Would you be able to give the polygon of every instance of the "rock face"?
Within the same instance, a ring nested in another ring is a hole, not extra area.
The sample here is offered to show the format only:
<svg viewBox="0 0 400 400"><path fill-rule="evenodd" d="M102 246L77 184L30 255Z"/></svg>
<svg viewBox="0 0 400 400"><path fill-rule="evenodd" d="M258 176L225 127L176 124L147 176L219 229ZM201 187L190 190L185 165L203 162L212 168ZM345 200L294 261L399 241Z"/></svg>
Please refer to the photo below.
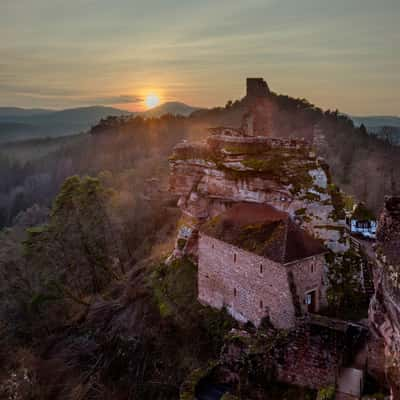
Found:
<svg viewBox="0 0 400 400"><path fill-rule="evenodd" d="M389 197L385 199L385 207L380 217L377 235L377 263L378 267L375 274L376 286L376 292L370 307L370 320L372 327L378 335L382 336L385 347L385 364L386 372L391 389L393 399L400 399L400 197Z"/></svg>
<svg viewBox="0 0 400 400"><path fill-rule="evenodd" d="M342 205L337 200L340 193L330 183L329 170L323 161L317 158L307 143L301 140L285 140L262 136L251 136L240 130L220 128L211 130L211 135L204 143L180 143L175 149L170 161L170 190L179 196L179 205L185 217L184 225L188 226L195 232L201 222L214 217L229 208L233 203L242 202L265 203L290 214L297 223L316 236L324 240L326 245L335 251L343 251L347 250L345 227Z"/></svg>

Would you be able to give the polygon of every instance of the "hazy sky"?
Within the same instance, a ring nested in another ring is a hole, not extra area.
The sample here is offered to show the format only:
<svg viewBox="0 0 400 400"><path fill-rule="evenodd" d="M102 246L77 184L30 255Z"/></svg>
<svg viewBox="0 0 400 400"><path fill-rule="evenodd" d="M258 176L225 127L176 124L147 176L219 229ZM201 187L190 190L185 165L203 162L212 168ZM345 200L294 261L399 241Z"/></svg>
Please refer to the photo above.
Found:
<svg viewBox="0 0 400 400"><path fill-rule="evenodd" d="M160 95L163 101L178 100L197 106L224 105L228 99L238 99L244 95L245 77L250 76L263 76L275 92L306 98L324 108L335 108L354 114L400 114L400 0L142 0L0 0L0 106L45 107L57 108L96 104L115 105L131 110L143 107L142 97L151 92Z"/></svg>

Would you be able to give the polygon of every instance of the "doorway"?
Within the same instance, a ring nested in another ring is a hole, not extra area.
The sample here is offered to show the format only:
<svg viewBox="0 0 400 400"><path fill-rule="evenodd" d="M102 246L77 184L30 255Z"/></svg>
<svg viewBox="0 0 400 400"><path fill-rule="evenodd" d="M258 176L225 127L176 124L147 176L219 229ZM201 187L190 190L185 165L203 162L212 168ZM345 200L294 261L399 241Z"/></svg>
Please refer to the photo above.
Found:
<svg viewBox="0 0 400 400"><path fill-rule="evenodd" d="M317 299L316 290L314 290L307 293L306 294L306 299L307 311L310 313L315 313L317 310Z"/></svg>

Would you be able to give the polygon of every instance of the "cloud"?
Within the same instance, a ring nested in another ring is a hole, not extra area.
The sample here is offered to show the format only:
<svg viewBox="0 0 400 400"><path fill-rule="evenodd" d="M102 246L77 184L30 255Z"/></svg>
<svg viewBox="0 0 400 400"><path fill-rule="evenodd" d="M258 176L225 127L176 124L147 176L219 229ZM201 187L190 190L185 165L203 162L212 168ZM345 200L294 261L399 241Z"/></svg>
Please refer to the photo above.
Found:
<svg viewBox="0 0 400 400"><path fill-rule="evenodd" d="M102 93L93 93L83 92L78 89L70 88L63 88L41 87L37 85L6 83L7 77L0 73L0 104L8 105L13 104L30 107L30 105L42 105L48 107L54 108L74 107L86 105L94 105L137 104L144 100L141 96L124 94L118 95L105 95Z"/></svg>
<svg viewBox="0 0 400 400"><path fill-rule="evenodd" d="M139 96L133 95L120 95L118 96L111 96L101 97L90 99L88 99L91 104L105 105L116 104L124 104L135 103L139 103L143 101L143 98Z"/></svg>
<svg viewBox="0 0 400 400"><path fill-rule="evenodd" d="M78 95L80 94L79 90L73 89L58 88L46 87L41 87L37 85L25 84L24 82L20 83L7 82L8 80L7 75L0 72L0 91L4 93L12 93L17 95L30 96L40 98L68 97L80 96Z"/></svg>
<svg viewBox="0 0 400 400"><path fill-rule="evenodd" d="M63 99L73 101L83 101L95 104L119 104L138 103L143 101L142 96L122 94L120 95L102 96L102 95L94 97L92 95L88 95L76 89L56 88L35 86L31 85L25 85L10 83L6 82L8 77L0 72L0 91L3 93L12 93L16 95L27 96L34 98L45 99Z"/></svg>

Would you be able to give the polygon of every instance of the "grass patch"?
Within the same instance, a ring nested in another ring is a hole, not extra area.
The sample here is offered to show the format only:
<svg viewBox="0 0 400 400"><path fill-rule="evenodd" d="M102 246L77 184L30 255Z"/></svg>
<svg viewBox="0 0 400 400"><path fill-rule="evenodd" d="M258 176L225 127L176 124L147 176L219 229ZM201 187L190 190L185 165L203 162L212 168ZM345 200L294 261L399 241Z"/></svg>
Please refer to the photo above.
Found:
<svg viewBox="0 0 400 400"><path fill-rule="evenodd" d="M305 208L301 208L295 211L295 215L301 217L301 216L305 216L306 214L307 209Z"/></svg>
<svg viewBox="0 0 400 400"><path fill-rule="evenodd" d="M266 145L261 145L257 143L249 144L244 143L242 144L225 144L221 149L230 154L260 154L264 152L269 150L269 148L266 148Z"/></svg>
<svg viewBox="0 0 400 400"><path fill-rule="evenodd" d="M330 387L326 387L319 390L317 400L334 400L335 398L335 393L336 391L334 386L328 386Z"/></svg>
<svg viewBox="0 0 400 400"><path fill-rule="evenodd" d="M205 146L188 145L188 146L180 148L175 149L173 155L169 157L169 161L200 159L200 160L215 162L217 157L215 153L207 147Z"/></svg>
<svg viewBox="0 0 400 400"><path fill-rule="evenodd" d="M311 202L319 202L321 199L319 195L315 193L309 192L307 192L303 197L302 199L305 200L307 200Z"/></svg>
<svg viewBox="0 0 400 400"><path fill-rule="evenodd" d="M345 218L345 201L342 193L339 188L335 185L333 184L329 184L328 189L330 195L332 200L332 205L334 209L329 216L331 218L335 221L341 220Z"/></svg>

